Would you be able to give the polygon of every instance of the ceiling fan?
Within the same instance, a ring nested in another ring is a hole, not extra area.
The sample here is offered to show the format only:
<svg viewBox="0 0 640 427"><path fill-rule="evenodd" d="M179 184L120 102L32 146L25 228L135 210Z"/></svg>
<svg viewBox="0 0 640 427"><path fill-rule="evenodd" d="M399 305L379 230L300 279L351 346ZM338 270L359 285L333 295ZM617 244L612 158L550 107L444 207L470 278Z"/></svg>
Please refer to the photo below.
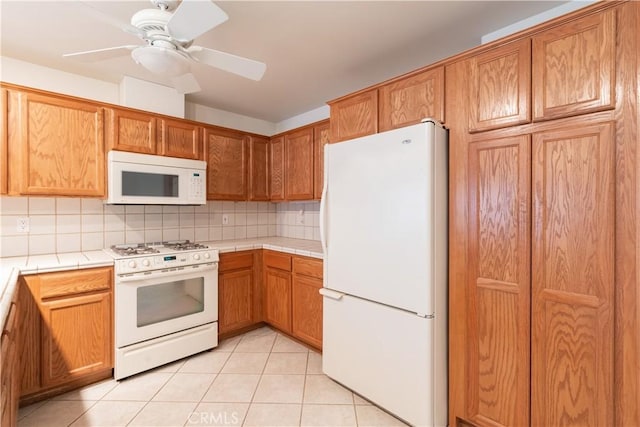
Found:
<svg viewBox="0 0 640 427"><path fill-rule="evenodd" d="M123 23L97 9L88 2L82 2L92 14L101 19L139 37L147 43L143 45L127 45L66 54L62 56L89 61L96 61L124 55L130 53L134 61L153 73L169 78L178 92L183 93L199 92L200 87L190 70L191 63L195 62L218 68L257 81L261 79L266 69L266 64L261 62L220 51L192 45L194 39L228 20L228 15L210 0L150 0L156 8L143 9L132 15L131 24Z"/></svg>

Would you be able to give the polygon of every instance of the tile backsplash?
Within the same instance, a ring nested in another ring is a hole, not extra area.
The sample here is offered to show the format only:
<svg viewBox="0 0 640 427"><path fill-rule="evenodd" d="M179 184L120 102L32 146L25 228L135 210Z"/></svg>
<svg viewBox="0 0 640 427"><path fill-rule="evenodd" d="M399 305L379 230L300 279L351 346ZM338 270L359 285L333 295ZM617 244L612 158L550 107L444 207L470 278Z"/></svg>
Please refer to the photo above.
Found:
<svg viewBox="0 0 640 427"><path fill-rule="evenodd" d="M183 239L195 241L209 241L278 236L319 240L318 224L319 202L289 203L210 201L204 206L104 205L101 199L75 198L16 197L2 196L0 200L0 253L1 257L85 251L100 249L115 244L149 242ZM17 222L23 218L28 218L28 231L18 231Z"/></svg>

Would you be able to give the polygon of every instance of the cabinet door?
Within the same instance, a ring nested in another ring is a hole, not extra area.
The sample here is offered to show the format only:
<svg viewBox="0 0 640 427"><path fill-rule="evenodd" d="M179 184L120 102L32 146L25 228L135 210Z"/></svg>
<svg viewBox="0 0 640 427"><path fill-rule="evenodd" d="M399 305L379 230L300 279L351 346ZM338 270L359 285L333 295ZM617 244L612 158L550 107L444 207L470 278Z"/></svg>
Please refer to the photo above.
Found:
<svg viewBox="0 0 640 427"><path fill-rule="evenodd" d="M266 322L287 333L291 333L291 273L273 268L265 267L265 280L264 284L265 296L265 307L264 309Z"/></svg>
<svg viewBox="0 0 640 427"><path fill-rule="evenodd" d="M506 426L529 426L530 294L530 239L529 235L530 225L530 144L528 135L473 143L469 147L468 199L469 203L468 222L469 250L468 256L467 327L467 417L479 425Z"/></svg>
<svg viewBox="0 0 640 427"><path fill-rule="evenodd" d="M239 270L221 273L219 276L219 334L221 334L239 329L253 324L253 294L252 290L254 281L253 276L253 267Z"/></svg>
<svg viewBox="0 0 640 427"><path fill-rule="evenodd" d="M530 122L531 48L530 39L511 43L485 52L470 59L470 73L469 128L471 132L511 126Z"/></svg>
<svg viewBox="0 0 640 427"><path fill-rule="evenodd" d="M102 197L105 195L104 151L104 109L95 104L29 92L11 92L8 104L9 114L9 144L8 148L9 168L9 192L13 194L34 195L88 196Z"/></svg>
<svg viewBox="0 0 640 427"><path fill-rule="evenodd" d="M158 139L160 143L158 153L164 156L176 157L197 160L203 160L204 156L203 147L203 142L200 136L200 127L194 124L179 120L159 119L159 130L160 134Z"/></svg>
<svg viewBox="0 0 640 427"><path fill-rule="evenodd" d="M533 174L532 321L531 368L532 390L531 403L532 425L610 425L613 419L614 284L615 251L614 246L614 204L615 196L614 177L615 123L608 122L539 133L533 135Z"/></svg>
<svg viewBox="0 0 640 427"><path fill-rule="evenodd" d="M42 339L42 382L44 387L62 384L87 374L111 368L113 348L111 292L72 297L44 302L40 305L43 318Z"/></svg>
<svg viewBox="0 0 640 427"><path fill-rule="evenodd" d="M301 340L319 349L322 349L322 297L319 293L319 289L323 286L322 280L300 275L294 275L292 289L292 334Z"/></svg>
<svg viewBox="0 0 640 427"><path fill-rule="evenodd" d="M285 135L285 198L288 200L310 200L314 198L313 167L313 160L314 156L313 143L313 128L309 127Z"/></svg>
<svg viewBox="0 0 640 427"><path fill-rule="evenodd" d="M156 118L152 115L147 113L115 108L110 110L109 143L109 149L147 154L157 154L156 137Z"/></svg>
<svg viewBox="0 0 640 427"><path fill-rule="evenodd" d="M379 132L419 123L423 118L433 118L440 121L444 121L444 67L442 66L380 87L379 92L380 99L379 112Z"/></svg>
<svg viewBox="0 0 640 427"><path fill-rule="evenodd" d="M378 133L378 92L376 88L368 91L330 104L330 114L331 142L333 143L368 135Z"/></svg>
<svg viewBox="0 0 640 427"><path fill-rule="evenodd" d="M329 143L330 128L329 121L325 121L320 124L315 126L313 131L314 135L314 199L321 200L324 182L324 148L327 143Z"/></svg>
<svg viewBox="0 0 640 427"><path fill-rule="evenodd" d="M615 63L616 53L615 10L609 10L597 14L593 14L569 23L551 29L533 37L533 68L534 120L544 120L615 108Z"/></svg>
<svg viewBox="0 0 640 427"><path fill-rule="evenodd" d="M207 199L212 200L234 200L241 201L247 199L247 167L248 163L247 138L243 134L229 131L205 128L205 142L207 153Z"/></svg>
<svg viewBox="0 0 640 427"><path fill-rule="evenodd" d="M270 161L269 182L269 192L271 201L280 201L285 200L284 168L285 164L284 135L271 139L270 144L269 157Z"/></svg>
<svg viewBox="0 0 640 427"><path fill-rule="evenodd" d="M268 165L269 157L269 139L252 136L249 143L250 145L249 154L250 158L249 179L249 200L265 201L269 199L268 183L269 179L269 169Z"/></svg>

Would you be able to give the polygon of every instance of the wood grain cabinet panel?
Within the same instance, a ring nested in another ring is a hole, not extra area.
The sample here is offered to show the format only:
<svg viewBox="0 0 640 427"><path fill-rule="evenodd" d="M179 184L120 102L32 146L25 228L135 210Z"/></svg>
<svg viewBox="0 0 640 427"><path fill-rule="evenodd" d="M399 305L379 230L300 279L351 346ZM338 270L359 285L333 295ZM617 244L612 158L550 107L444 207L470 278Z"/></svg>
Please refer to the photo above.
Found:
<svg viewBox="0 0 640 427"><path fill-rule="evenodd" d="M469 128L471 132L493 129L530 122L531 116L530 110L531 74L531 44L529 38L489 50L470 59L470 71Z"/></svg>
<svg viewBox="0 0 640 427"><path fill-rule="evenodd" d="M207 199L212 200L231 200L242 201L247 199L248 189L247 181L248 155L248 137L241 133L218 129L205 128L204 136L207 153L206 157L207 165Z"/></svg>
<svg viewBox="0 0 640 427"><path fill-rule="evenodd" d="M292 305L292 335L304 342L319 349L322 349L322 324L323 320L322 316L323 298L319 293L319 289L323 287L322 272L322 261L318 260L296 256L293 259Z"/></svg>
<svg viewBox="0 0 640 427"><path fill-rule="evenodd" d="M110 115L108 139L110 149L124 151L146 154L157 154L157 119L152 115L147 113L123 109L114 108L109 111Z"/></svg>
<svg viewBox="0 0 640 427"><path fill-rule="evenodd" d="M337 101L330 104L330 116L331 138L332 143L346 140L367 135L378 133L378 92L376 88L368 91L346 98Z"/></svg>
<svg viewBox="0 0 640 427"><path fill-rule="evenodd" d="M8 92L5 88L0 88L0 194L7 194L8 190L8 158L7 154L8 132Z"/></svg>
<svg viewBox="0 0 640 427"><path fill-rule="evenodd" d="M285 198L288 200L311 200L314 196L314 178L313 163L314 159L313 132L313 127L307 127L297 131L285 134Z"/></svg>
<svg viewBox="0 0 640 427"><path fill-rule="evenodd" d="M433 118L440 121L444 121L444 67L441 66L383 86L379 88L379 132L419 123L423 118Z"/></svg>
<svg viewBox="0 0 640 427"><path fill-rule="evenodd" d="M529 252L530 148L529 135L515 137L475 142L469 146L468 216L469 251L468 256L469 266L467 333L467 413L470 420L481 425L504 426L529 425L529 335L530 269Z"/></svg>
<svg viewBox="0 0 640 427"><path fill-rule="evenodd" d="M330 133L330 125L328 120L314 126L313 130L314 138L313 146L314 154L313 168L314 172L314 193L313 198L317 200L321 200L324 182L324 148L327 143L329 143Z"/></svg>
<svg viewBox="0 0 640 427"><path fill-rule="evenodd" d="M218 277L218 302L219 312L218 331L221 335L238 330L256 323L254 304L254 275L253 252L238 252L220 255L220 273Z"/></svg>
<svg viewBox="0 0 640 427"><path fill-rule="evenodd" d="M21 345L19 357L19 363L21 375L20 382L20 395L23 396L32 394L38 391L41 386L40 378L41 332L41 320L37 300L39 297L39 288L35 280L26 281L24 276L20 276L17 285L20 289L18 304L20 308L19 317L19 322L21 326Z"/></svg>
<svg viewBox="0 0 640 427"><path fill-rule="evenodd" d="M579 127L574 127L533 134L533 197L532 298L532 392L531 401L532 425L610 425L613 419L614 283L615 252L614 247L614 212L615 190L614 184L615 122L606 122Z"/></svg>
<svg viewBox="0 0 640 427"><path fill-rule="evenodd" d="M113 341L112 336L112 313L111 292L77 296L41 303L41 313L43 317L42 342L42 383L44 387L48 387L66 383L72 380L94 372L112 368Z"/></svg>
<svg viewBox="0 0 640 427"><path fill-rule="evenodd" d="M158 119L159 147L158 154L165 156L176 157L197 160L203 160L204 156L203 141L200 136L200 127L195 124L180 120L162 119Z"/></svg>
<svg viewBox="0 0 640 427"><path fill-rule="evenodd" d="M271 201L281 201L285 200L285 162L284 135L270 139L269 156L269 193Z"/></svg>
<svg viewBox="0 0 640 427"><path fill-rule="evenodd" d="M249 161L250 165L249 170L249 200L260 201L265 201L269 200L269 184L269 139L255 136L249 137Z"/></svg>
<svg viewBox="0 0 640 427"><path fill-rule="evenodd" d="M265 280L264 284L265 300L265 308L264 310L266 322L287 333L291 333L291 273L266 266L265 269Z"/></svg>
<svg viewBox="0 0 640 427"><path fill-rule="evenodd" d="M104 133L105 113L104 108L96 104L72 100L38 93L9 91L8 108L8 148L9 194L34 195L84 196L102 197L105 195L105 146Z"/></svg>
<svg viewBox="0 0 640 427"><path fill-rule="evenodd" d="M13 426L17 425L17 421L19 393L20 369L18 356L20 351L21 341L17 299L19 287L8 307L8 313L0 335L0 425Z"/></svg>
<svg viewBox="0 0 640 427"><path fill-rule="evenodd" d="M616 68L616 10L608 10L597 14L593 14L546 31L533 37L533 68L534 120L544 120L615 108Z"/></svg>

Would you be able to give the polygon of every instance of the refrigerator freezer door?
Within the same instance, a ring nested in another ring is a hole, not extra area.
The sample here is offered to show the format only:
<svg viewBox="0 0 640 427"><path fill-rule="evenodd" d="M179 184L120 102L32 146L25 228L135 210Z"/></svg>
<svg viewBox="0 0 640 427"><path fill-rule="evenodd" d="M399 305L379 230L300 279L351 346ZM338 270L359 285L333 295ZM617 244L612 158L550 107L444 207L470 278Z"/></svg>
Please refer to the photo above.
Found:
<svg viewBox="0 0 640 427"><path fill-rule="evenodd" d="M434 124L425 123L327 146L327 187L325 197L326 220L325 287L425 315L434 314L433 258L434 248L434 219L433 215L434 185Z"/></svg>
<svg viewBox="0 0 640 427"><path fill-rule="evenodd" d="M333 379L415 426L434 426L434 392L446 393L446 384L436 384L433 374L433 319L422 318L408 312L345 295L339 299L324 297L323 354L323 372ZM440 425L446 425L446 420Z"/></svg>

